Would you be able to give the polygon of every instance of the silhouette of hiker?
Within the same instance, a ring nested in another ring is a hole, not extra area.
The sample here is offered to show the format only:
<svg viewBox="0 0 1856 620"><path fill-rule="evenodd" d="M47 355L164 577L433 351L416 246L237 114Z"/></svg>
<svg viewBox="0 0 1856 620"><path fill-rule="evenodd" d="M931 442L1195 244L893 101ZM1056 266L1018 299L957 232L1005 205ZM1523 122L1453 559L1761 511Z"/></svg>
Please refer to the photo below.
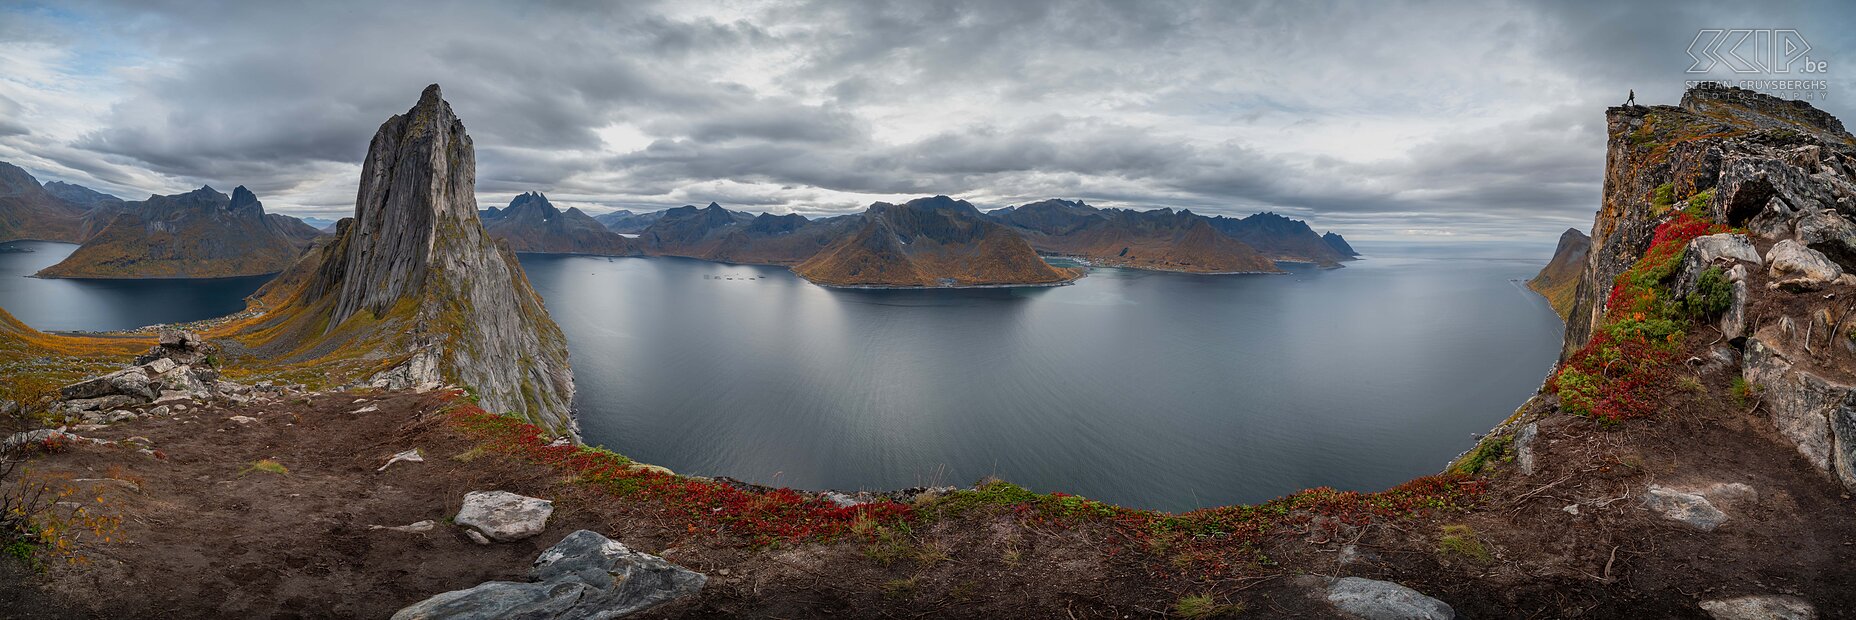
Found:
<svg viewBox="0 0 1856 620"><path fill-rule="evenodd" d="M1625 106L1635 106L1635 100L1634 89L1630 89L1628 97Z"/></svg>

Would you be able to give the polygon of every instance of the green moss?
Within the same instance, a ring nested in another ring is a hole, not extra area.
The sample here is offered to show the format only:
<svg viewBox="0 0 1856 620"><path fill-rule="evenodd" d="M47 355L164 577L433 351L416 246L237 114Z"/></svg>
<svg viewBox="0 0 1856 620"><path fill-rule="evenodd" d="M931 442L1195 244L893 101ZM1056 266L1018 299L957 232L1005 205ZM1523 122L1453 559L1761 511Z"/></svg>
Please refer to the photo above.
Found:
<svg viewBox="0 0 1856 620"><path fill-rule="evenodd" d="M1478 538L1476 532L1469 525L1445 525L1443 529L1443 535L1439 540L1438 552L1440 555L1457 557L1477 563L1487 563L1493 559L1492 555Z"/></svg>
<svg viewBox="0 0 1856 620"><path fill-rule="evenodd" d="M1244 606L1240 604L1219 604L1211 594L1181 596L1174 605L1174 612L1181 617L1185 618L1198 619L1230 616L1238 614L1244 611Z"/></svg>
<svg viewBox="0 0 1856 620"><path fill-rule="evenodd" d="M1675 202L1674 189L1673 183L1665 183L1653 189L1651 203L1653 212L1658 215L1662 215L1670 210Z"/></svg>
<svg viewBox="0 0 1856 620"><path fill-rule="evenodd" d="M1473 449L1452 466L1451 470L1466 475L1472 475L1479 472L1491 463L1508 461L1512 459L1509 449L1512 443L1512 435L1486 437Z"/></svg>

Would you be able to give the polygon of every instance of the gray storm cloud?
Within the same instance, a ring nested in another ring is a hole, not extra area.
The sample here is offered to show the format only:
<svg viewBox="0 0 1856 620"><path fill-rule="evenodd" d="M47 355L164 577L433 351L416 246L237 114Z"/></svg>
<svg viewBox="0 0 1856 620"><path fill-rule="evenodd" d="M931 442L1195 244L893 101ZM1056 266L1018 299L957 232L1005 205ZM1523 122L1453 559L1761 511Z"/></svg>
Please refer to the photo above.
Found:
<svg viewBox="0 0 1856 620"><path fill-rule="evenodd" d="M1675 102L1688 75L1685 48L1701 27L1797 27L1834 67L1829 98L1815 103L1841 116L1854 111L1850 80L1840 79L1849 35L1823 26L1850 23L1849 4L1512 2L1469 8L1431 2L1331 3L1116 2L1061 2L451 3L1 3L0 156L39 173L135 198L200 185L248 185L278 211L337 217L351 207L358 162L379 122L406 108L424 84L440 82L479 145L479 193L487 203L533 189L586 208L653 208L714 200L755 210L825 214L854 210L874 200L944 192L991 207L1056 196L1127 207L1171 206L1217 215L1277 210L1355 235L1553 239L1564 226L1587 226L1599 195L1604 109L1635 88L1641 102Z"/></svg>

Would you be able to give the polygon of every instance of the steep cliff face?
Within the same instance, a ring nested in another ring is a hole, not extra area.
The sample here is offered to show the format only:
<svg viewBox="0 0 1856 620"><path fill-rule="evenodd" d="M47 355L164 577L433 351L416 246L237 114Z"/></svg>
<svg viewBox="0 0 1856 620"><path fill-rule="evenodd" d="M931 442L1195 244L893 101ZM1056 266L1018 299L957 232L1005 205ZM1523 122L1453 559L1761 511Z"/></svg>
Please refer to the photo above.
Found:
<svg viewBox="0 0 1856 620"><path fill-rule="evenodd" d="M1856 292L1856 201L1856 142L1837 120L1804 104L1730 88L1697 88L1684 95L1681 106L1617 107L1608 110L1607 167L1603 203L1594 223L1591 250L1584 263L1566 332L1566 364L1577 366L1604 334L1614 349L1631 347L1631 335L1655 328L1659 309L1719 306L1721 319L1698 328L1712 335L1691 364L1734 363L1743 382L1740 397L1759 400L1759 413L1811 464L1856 492L1856 341L1856 321L1847 302ZM1617 397L1598 392L1601 406L1625 407L1638 402L1643 387L1626 385ZM1561 406L1580 396L1577 384L1559 379ZM1619 374L1614 363L1609 374L1584 373L1614 383Z"/></svg>
<svg viewBox="0 0 1856 620"><path fill-rule="evenodd" d="M968 202L940 196L913 200L901 205L877 202L862 214L856 233L841 238L793 270L812 282L832 286L920 287L1046 285L1066 283L1080 276L1080 271L1053 267L1040 258L1030 244L1010 229L986 218Z"/></svg>
<svg viewBox="0 0 1856 620"><path fill-rule="evenodd" d="M1128 268L1197 273L1264 273L1279 272L1273 261L1215 228L1210 219L1187 211L1098 209L1077 201L1049 200L988 212L989 217L1007 225L1026 238L1041 253L1080 257L1094 264Z"/></svg>
<svg viewBox="0 0 1856 620"><path fill-rule="evenodd" d="M25 170L6 162L0 162L0 242L22 239L32 239L78 243L84 238L82 221L86 211L85 207L67 202L48 192Z"/></svg>
<svg viewBox="0 0 1856 620"><path fill-rule="evenodd" d="M1551 260L1528 284L1529 288L1546 297L1555 311L1563 319L1567 318L1572 310L1582 270L1591 246L1591 239L1580 230L1569 228L1561 236Z"/></svg>
<svg viewBox="0 0 1856 620"><path fill-rule="evenodd" d="M48 278L206 278L274 274L288 267L319 233L291 217L266 214L256 196L241 185L230 196L205 187L183 194L150 197L147 201L98 205L97 210L110 210L106 223L66 259L36 274Z"/></svg>
<svg viewBox="0 0 1856 620"><path fill-rule="evenodd" d="M1675 211L1692 210L1732 226L1744 226L1767 238L1796 235L1800 241L1838 259L1847 268L1856 266L1856 237L1839 214L1852 209L1842 154L1852 143L1839 121L1800 102L1786 101L1740 89L1700 88L1686 92L1680 106L1622 106L1607 110L1608 137L1604 193L1591 235L1592 250L1585 264L1569 318L1564 353L1570 353L1591 338L1605 311L1604 303L1618 277L1649 248L1655 228Z"/></svg>
<svg viewBox="0 0 1856 620"><path fill-rule="evenodd" d="M387 388L446 382L469 387L487 409L519 415L564 435L576 432L570 410L574 389L565 339L530 286L512 251L495 243L479 222L474 193L474 149L470 138L437 86L431 85L412 109L383 123L371 143L363 168L354 219L341 221L338 232L253 296L257 306L267 312L260 319L235 326L232 338L247 347L254 364L352 376Z"/></svg>
<svg viewBox="0 0 1856 620"><path fill-rule="evenodd" d="M611 231L575 207L563 211L557 208L540 192L519 194L506 208L481 212L486 230L495 238L505 241L516 252L581 254L614 256L636 256L642 253L637 243Z"/></svg>

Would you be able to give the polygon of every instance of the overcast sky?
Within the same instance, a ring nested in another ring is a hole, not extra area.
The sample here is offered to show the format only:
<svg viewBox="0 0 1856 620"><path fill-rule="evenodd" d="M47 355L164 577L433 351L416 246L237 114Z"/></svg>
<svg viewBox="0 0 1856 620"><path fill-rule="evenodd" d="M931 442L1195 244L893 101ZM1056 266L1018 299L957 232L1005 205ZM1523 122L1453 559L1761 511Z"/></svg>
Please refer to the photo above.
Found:
<svg viewBox="0 0 1856 620"><path fill-rule="evenodd" d="M1054 197L1132 208L1167 206L1232 216L1270 209L1367 241L1552 242L1565 227L1589 228L1602 182L1604 111L1634 87L1641 103L1676 103L1693 61L1686 52L1702 28L1794 28L1828 66L1829 87L1817 106L1856 120L1856 48L1847 27L1856 23L1856 3L1687 2L1493 2L1472 10L1440 2L872 2L828 1L505 3L437 2L0 2L0 156L48 180L76 182L133 200L198 187L248 185L273 212L334 218L351 214L361 158L381 121L412 106L424 84L439 82L478 146L478 200L490 207L531 189L592 213L718 202L731 208L816 215L860 210L870 202L946 193L988 208Z"/></svg>

